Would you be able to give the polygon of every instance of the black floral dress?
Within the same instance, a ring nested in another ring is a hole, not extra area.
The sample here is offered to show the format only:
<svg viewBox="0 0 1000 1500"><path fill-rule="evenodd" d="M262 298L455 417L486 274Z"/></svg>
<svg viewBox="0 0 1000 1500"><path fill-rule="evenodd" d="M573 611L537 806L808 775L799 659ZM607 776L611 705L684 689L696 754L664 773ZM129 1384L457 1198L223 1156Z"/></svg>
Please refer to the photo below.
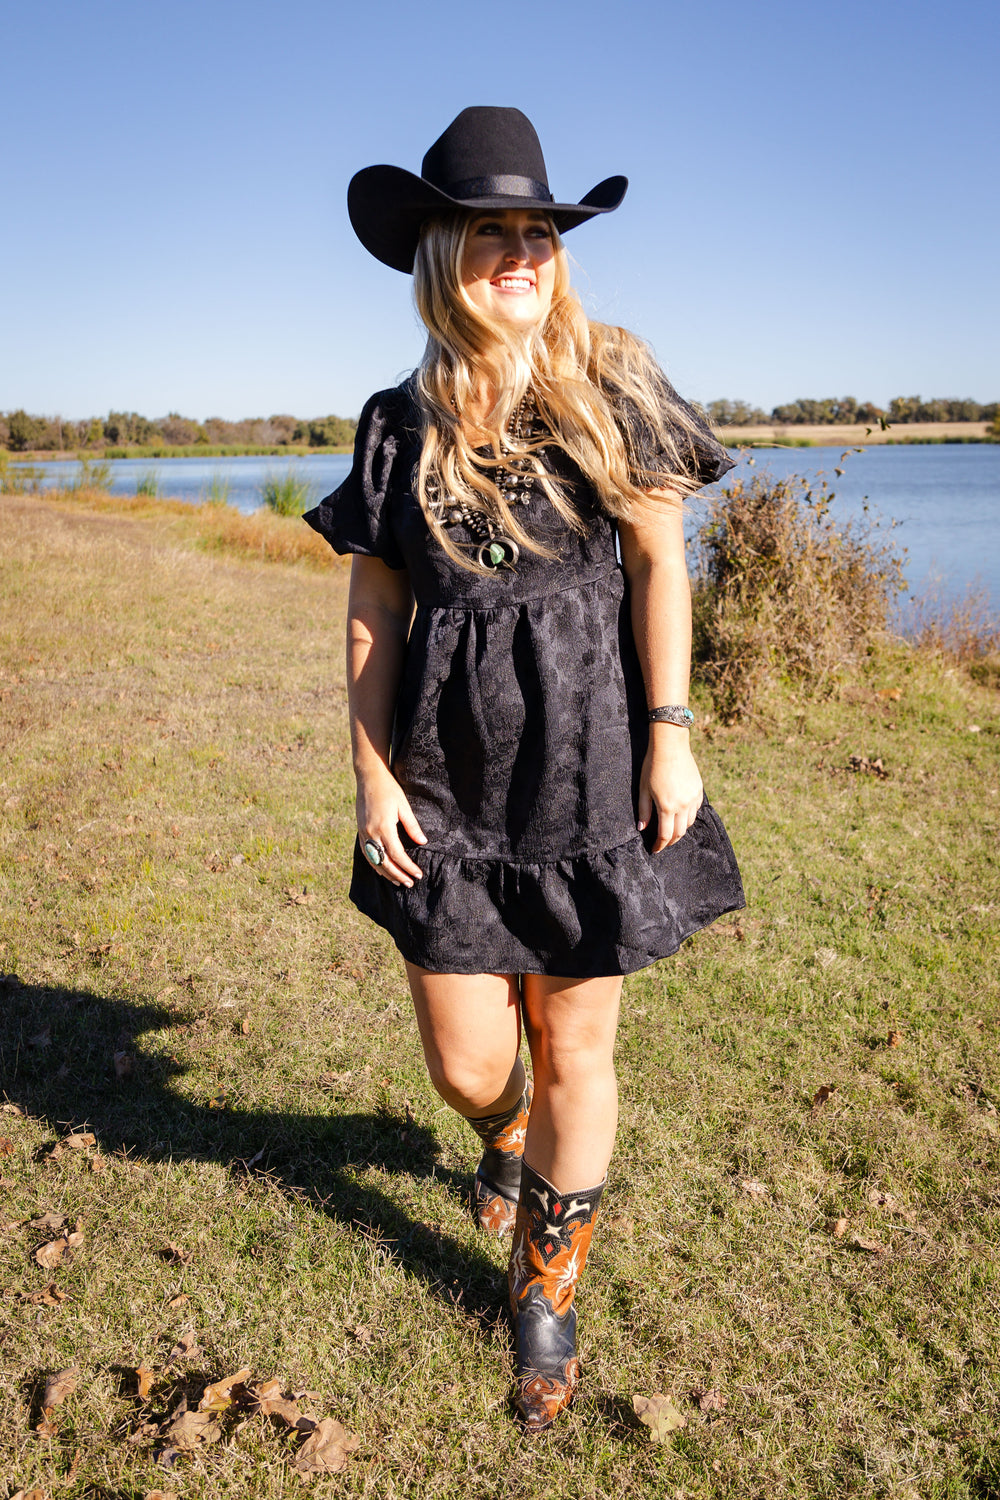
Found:
<svg viewBox="0 0 1000 1500"><path fill-rule="evenodd" d="M351 897L358 908L390 933L403 957L431 971L450 973L543 973L574 978L630 973L674 952L686 937L745 902L739 872L723 823L706 800L683 839L654 856L652 830L636 831L639 777L648 741L647 700L630 622L627 580L618 561L614 523L599 508L592 490L555 445L543 460L573 489L574 504L587 523L582 536L567 525L541 493L519 512L524 528L558 555L553 561L522 549L516 566L484 577L455 565L430 531L414 492L421 423L409 383L373 396L360 416L352 473L306 519L338 552L367 554L409 574L416 603L395 713L391 765L428 840L424 847L403 843L424 874L412 888L397 887L375 873L356 845ZM692 470L706 484L733 466L706 426L690 446ZM460 524L452 532L459 543L474 541Z"/></svg>

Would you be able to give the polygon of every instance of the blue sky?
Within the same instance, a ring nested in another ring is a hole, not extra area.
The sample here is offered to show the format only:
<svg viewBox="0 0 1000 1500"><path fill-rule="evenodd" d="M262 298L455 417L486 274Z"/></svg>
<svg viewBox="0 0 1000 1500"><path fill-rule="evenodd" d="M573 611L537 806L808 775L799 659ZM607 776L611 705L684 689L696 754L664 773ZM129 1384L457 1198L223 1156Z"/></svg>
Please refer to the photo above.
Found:
<svg viewBox="0 0 1000 1500"><path fill-rule="evenodd" d="M796 397L852 394L885 403L893 395L1000 397L1000 200L997 193L1000 9L993 0L934 7L922 0L842 0L841 4L652 0L474 7L441 3L226 0L35 0L5 9L2 31L3 230L0 234L0 406L76 418L125 407L150 415L356 414L366 396L411 368L423 345L406 278L375 263L353 238L343 205L347 181L356 168L383 160L418 170L424 150L464 105L516 104L537 124L556 198L573 202L604 176L623 171L632 183L623 208L570 234L577 284L591 316L626 324L648 337L678 388L690 398L741 397L766 407Z"/></svg>

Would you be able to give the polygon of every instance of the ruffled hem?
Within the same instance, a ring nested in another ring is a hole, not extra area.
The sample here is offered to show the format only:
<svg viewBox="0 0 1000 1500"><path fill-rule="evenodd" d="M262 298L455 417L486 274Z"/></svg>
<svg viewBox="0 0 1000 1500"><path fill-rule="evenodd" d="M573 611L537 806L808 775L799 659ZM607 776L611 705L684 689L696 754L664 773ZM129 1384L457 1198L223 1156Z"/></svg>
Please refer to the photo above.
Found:
<svg viewBox="0 0 1000 1500"><path fill-rule="evenodd" d="M579 978L631 973L676 952L683 941L725 913L744 907L744 892L732 847L720 818L706 801L683 840L654 856L639 836L619 846L545 863L524 863L488 858L462 858L423 848L413 853L425 876L410 889L397 887L377 875L356 847L350 896L357 908L388 931L404 959L431 971L446 973L537 973Z"/></svg>

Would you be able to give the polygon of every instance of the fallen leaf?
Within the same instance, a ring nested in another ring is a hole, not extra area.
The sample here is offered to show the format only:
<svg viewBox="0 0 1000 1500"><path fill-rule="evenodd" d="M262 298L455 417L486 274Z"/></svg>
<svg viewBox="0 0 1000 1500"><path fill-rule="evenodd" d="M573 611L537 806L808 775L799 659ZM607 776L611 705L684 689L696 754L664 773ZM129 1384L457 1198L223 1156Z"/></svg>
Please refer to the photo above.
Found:
<svg viewBox="0 0 1000 1500"><path fill-rule="evenodd" d="M902 696L901 688L896 687L879 690L876 696L881 701L886 701L899 702Z"/></svg>
<svg viewBox="0 0 1000 1500"><path fill-rule="evenodd" d="M160 1435L168 1439L168 1446L184 1451L192 1451L200 1444L212 1444L222 1437L222 1429L214 1414L208 1411L191 1411L185 1410L162 1425Z"/></svg>
<svg viewBox="0 0 1000 1500"><path fill-rule="evenodd" d="M58 1424L49 1418L43 1418L40 1422L36 1424L34 1431L41 1437L50 1439L56 1437L59 1431Z"/></svg>
<svg viewBox="0 0 1000 1500"><path fill-rule="evenodd" d="M34 1228L55 1230L62 1229L68 1220L65 1215L52 1213L50 1212L38 1218L29 1221L29 1225Z"/></svg>
<svg viewBox="0 0 1000 1500"><path fill-rule="evenodd" d="M36 1262L44 1269L49 1270L55 1269L60 1265L69 1245L68 1238L64 1236L58 1239L48 1242L35 1251Z"/></svg>
<svg viewBox="0 0 1000 1500"><path fill-rule="evenodd" d="M856 1236L852 1241L853 1246L868 1253L877 1254L883 1254L887 1248L878 1242Z"/></svg>
<svg viewBox="0 0 1000 1500"><path fill-rule="evenodd" d="M179 1360L196 1357L199 1353L196 1341L196 1333L192 1328L181 1334L176 1344L168 1357L167 1363L171 1364Z"/></svg>
<svg viewBox="0 0 1000 1500"><path fill-rule="evenodd" d="M17 1104L8 1102L0 1106L0 1113L14 1117L25 1118L25 1111Z"/></svg>
<svg viewBox="0 0 1000 1500"><path fill-rule="evenodd" d="M233 1375L205 1387L198 1405L198 1411L220 1411L226 1409L233 1401L232 1391L234 1386L244 1384L251 1374L250 1368L243 1368Z"/></svg>
<svg viewBox="0 0 1000 1500"><path fill-rule="evenodd" d="M13 1141L7 1137L2 1137L0 1140L0 1157L13 1155L15 1151L15 1147Z"/></svg>
<svg viewBox="0 0 1000 1500"><path fill-rule="evenodd" d="M728 1403L728 1399L718 1388L695 1390L692 1394L702 1412L720 1411L725 1409Z"/></svg>
<svg viewBox="0 0 1000 1500"><path fill-rule="evenodd" d="M51 1027L46 1027L41 1031L29 1038L27 1044L29 1048L38 1049L48 1048L51 1044Z"/></svg>
<svg viewBox="0 0 1000 1500"><path fill-rule="evenodd" d="M902 1033L894 1029L890 1029L887 1034L887 1046L890 1048L896 1048L902 1043Z"/></svg>
<svg viewBox="0 0 1000 1500"><path fill-rule="evenodd" d="M42 1411L44 1416L49 1417L56 1407L75 1391L79 1375L79 1368L74 1366L56 1372L47 1378L42 1401Z"/></svg>
<svg viewBox="0 0 1000 1500"><path fill-rule="evenodd" d="M836 1086L830 1086L824 1085L819 1087L814 1096L812 1101L811 1108L813 1113L818 1113L821 1108L826 1104L836 1091Z"/></svg>
<svg viewBox="0 0 1000 1500"><path fill-rule="evenodd" d="M867 1195L869 1203L876 1207L884 1209L891 1212L896 1210L899 1206L898 1200L892 1195L873 1188Z"/></svg>
<svg viewBox="0 0 1000 1500"><path fill-rule="evenodd" d="M134 1073L135 1063L134 1055L126 1051L116 1051L113 1056L115 1074L117 1080L122 1081L131 1077Z"/></svg>
<svg viewBox="0 0 1000 1500"><path fill-rule="evenodd" d="M371 1327L365 1324L358 1324L360 1325L348 1326L347 1331L355 1340L365 1346L371 1345L373 1337Z"/></svg>
<svg viewBox="0 0 1000 1500"><path fill-rule="evenodd" d="M69 1294L57 1288L55 1282L50 1282L43 1288L35 1292L22 1294L21 1300L34 1305L42 1305L50 1307L57 1307L63 1300L67 1300Z"/></svg>
<svg viewBox="0 0 1000 1500"><path fill-rule="evenodd" d="M167 1492L157 1489L158 1490L149 1491L145 1493L142 1500L177 1500L176 1492Z"/></svg>
<svg viewBox="0 0 1000 1500"><path fill-rule="evenodd" d="M313 901L313 897L305 887L300 891L295 888L285 888L283 892L289 904L302 905L309 904Z"/></svg>
<svg viewBox="0 0 1000 1500"><path fill-rule="evenodd" d="M145 1401L151 1393L155 1379L155 1372L140 1364L135 1371L137 1379L137 1392L139 1399Z"/></svg>
<svg viewBox="0 0 1000 1500"><path fill-rule="evenodd" d="M157 1464L167 1469L171 1469L176 1461L181 1455L181 1450L178 1446L169 1445L158 1452L156 1459Z"/></svg>
<svg viewBox="0 0 1000 1500"><path fill-rule="evenodd" d="M318 1425L317 1419L310 1414L302 1411L293 1400L280 1396L274 1397L259 1401L256 1408L257 1413L266 1417L276 1417L291 1429L296 1429L304 1434L312 1432Z"/></svg>
<svg viewBox="0 0 1000 1500"><path fill-rule="evenodd" d="M27 1492L20 1488L11 1498L11 1500L48 1500L42 1489L34 1488Z"/></svg>
<svg viewBox="0 0 1000 1500"><path fill-rule="evenodd" d="M633 1396L632 1401L634 1412L639 1421L649 1429L651 1441L660 1443L668 1440L672 1432L686 1425L686 1419L669 1397L656 1392L651 1397Z"/></svg>
<svg viewBox="0 0 1000 1500"><path fill-rule="evenodd" d="M840 1239L845 1236L848 1226L848 1219L841 1217L828 1222L829 1233L835 1238Z"/></svg>
<svg viewBox="0 0 1000 1500"><path fill-rule="evenodd" d="M250 1385L247 1389L247 1397L249 1405L254 1405L264 1400L280 1398L282 1390L281 1382L275 1379Z"/></svg>
<svg viewBox="0 0 1000 1500"><path fill-rule="evenodd" d="M747 1193L753 1196L769 1196L769 1190L765 1184L753 1179L741 1180L740 1187Z"/></svg>
<svg viewBox="0 0 1000 1500"><path fill-rule="evenodd" d="M293 1460L294 1467L303 1475L341 1472L346 1466L348 1456L360 1446L358 1438L347 1431L337 1419L324 1418L307 1437Z"/></svg>
<svg viewBox="0 0 1000 1500"><path fill-rule="evenodd" d="M168 1263L186 1265L193 1258L193 1252L172 1242L169 1242L158 1251L159 1256Z"/></svg>
<svg viewBox="0 0 1000 1500"><path fill-rule="evenodd" d="M179 1294L168 1301L167 1306L172 1309L176 1309L186 1305L189 1301L187 1294Z"/></svg>
<svg viewBox="0 0 1000 1500"><path fill-rule="evenodd" d="M244 1019L240 1025L240 1034L245 1037L250 1034L251 1027L249 1019Z"/></svg>
<svg viewBox="0 0 1000 1500"><path fill-rule="evenodd" d="M80 1150L97 1145L95 1134L89 1132L75 1132L63 1138L61 1144L73 1150Z"/></svg>

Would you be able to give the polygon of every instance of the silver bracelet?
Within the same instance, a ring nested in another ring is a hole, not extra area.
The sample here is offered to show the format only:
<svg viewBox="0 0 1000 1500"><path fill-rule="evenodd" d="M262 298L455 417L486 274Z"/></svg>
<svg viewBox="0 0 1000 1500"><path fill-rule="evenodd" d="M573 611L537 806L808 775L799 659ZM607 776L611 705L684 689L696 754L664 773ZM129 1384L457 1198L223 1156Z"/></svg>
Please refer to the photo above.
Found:
<svg viewBox="0 0 1000 1500"><path fill-rule="evenodd" d="M681 705L667 705L649 710L649 723L665 722L688 728L694 725L694 715L688 707Z"/></svg>

